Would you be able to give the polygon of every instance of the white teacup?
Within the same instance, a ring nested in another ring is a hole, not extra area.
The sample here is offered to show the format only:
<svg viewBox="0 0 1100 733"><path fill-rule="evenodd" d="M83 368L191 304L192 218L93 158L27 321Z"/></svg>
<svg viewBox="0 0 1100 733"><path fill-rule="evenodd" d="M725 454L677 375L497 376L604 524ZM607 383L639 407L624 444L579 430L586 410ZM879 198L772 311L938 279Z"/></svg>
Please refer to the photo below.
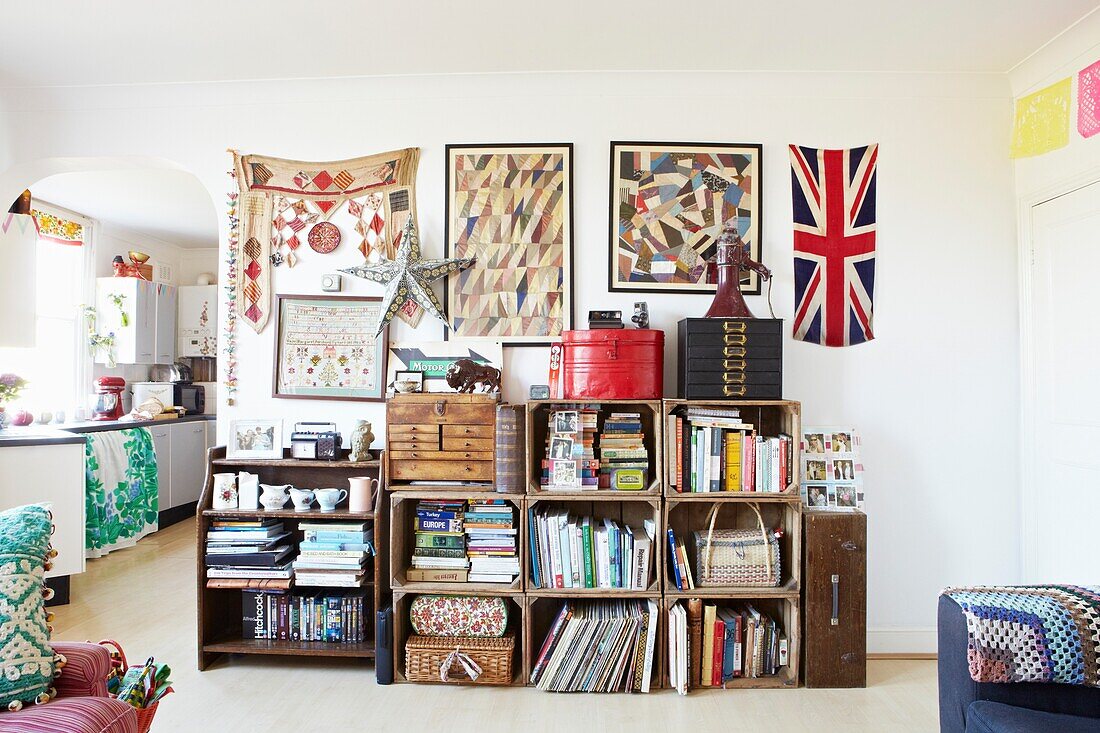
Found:
<svg viewBox="0 0 1100 733"><path fill-rule="evenodd" d="M310 508L314 499L314 491L306 489L290 488L290 494L296 511L308 511Z"/></svg>
<svg viewBox="0 0 1100 733"><path fill-rule="evenodd" d="M348 491L343 489L331 488L325 488L315 490L315 495L317 500L320 505L321 511L326 512L334 511L339 503L345 500L348 496Z"/></svg>

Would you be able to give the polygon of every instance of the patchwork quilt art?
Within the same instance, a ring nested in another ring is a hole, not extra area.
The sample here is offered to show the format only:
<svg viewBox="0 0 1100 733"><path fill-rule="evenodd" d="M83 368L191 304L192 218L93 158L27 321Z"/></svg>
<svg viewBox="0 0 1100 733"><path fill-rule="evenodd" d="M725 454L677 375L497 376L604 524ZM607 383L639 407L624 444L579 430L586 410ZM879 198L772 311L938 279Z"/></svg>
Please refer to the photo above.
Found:
<svg viewBox="0 0 1100 733"><path fill-rule="evenodd" d="M609 289L622 291L713 292L716 285L706 283L706 260L716 254L716 239L724 224L734 222L753 259L761 262L760 199L761 146L757 144L710 144L611 142L611 232ZM758 294L761 286L757 273L748 273L742 281L742 292Z"/></svg>
<svg viewBox="0 0 1100 733"><path fill-rule="evenodd" d="M515 345L546 343L571 327L572 305L571 298L572 238L571 144L529 144L500 146L448 145L447 150L447 197L446 237L448 257L477 258L471 266L448 279L447 306L455 338L483 338Z"/></svg>
<svg viewBox="0 0 1100 733"><path fill-rule="evenodd" d="M235 178L240 190L236 290L236 313L253 331L260 332L269 320L273 306L272 269L281 266L293 267L303 255L322 256L342 245L356 247L368 263L393 256L406 222L412 219L415 225L415 181L420 149L408 148L347 160L327 162L304 162L257 155L243 155L233 150ZM414 324L422 313L406 304L400 315Z"/></svg>

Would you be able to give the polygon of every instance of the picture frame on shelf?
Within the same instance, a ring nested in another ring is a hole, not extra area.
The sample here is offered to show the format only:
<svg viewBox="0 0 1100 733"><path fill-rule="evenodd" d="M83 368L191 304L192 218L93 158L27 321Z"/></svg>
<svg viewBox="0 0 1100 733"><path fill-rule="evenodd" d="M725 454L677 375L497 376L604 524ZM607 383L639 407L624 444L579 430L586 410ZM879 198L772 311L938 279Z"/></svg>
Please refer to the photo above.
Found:
<svg viewBox="0 0 1100 733"><path fill-rule="evenodd" d="M476 257L474 265L447 278L445 304L451 330L446 339L487 339L501 342L506 346L543 346L560 339L564 331L573 328L573 266L572 143L513 143L509 144L452 144L446 146L446 190L445 229L446 257Z"/></svg>
<svg viewBox="0 0 1100 733"><path fill-rule="evenodd" d="M271 460L281 459L283 455L283 424L281 419L242 419L230 421L230 434L225 454L229 458Z"/></svg>
<svg viewBox="0 0 1100 733"><path fill-rule="evenodd" d="M717 285L707 283L707 259L716 253L716 239L725 223L734 220L751 258L761 263L762 195L762 145L757 143L610 142L609 245L609 291L632 292L714 293ZM740 288L744 294L761 294L761 280L755 272L744 273Z"/></svg>
<svg viewBox="0 0 1100 733"><path fill-rule="evenodd" d="M385 331L376 337L375 332L382 313L382 298L362 296L309 295L278 295L275 311L276 321L275 356L272 396L276 398L364 401L384 401L386 386L387 337Z"/></svg>

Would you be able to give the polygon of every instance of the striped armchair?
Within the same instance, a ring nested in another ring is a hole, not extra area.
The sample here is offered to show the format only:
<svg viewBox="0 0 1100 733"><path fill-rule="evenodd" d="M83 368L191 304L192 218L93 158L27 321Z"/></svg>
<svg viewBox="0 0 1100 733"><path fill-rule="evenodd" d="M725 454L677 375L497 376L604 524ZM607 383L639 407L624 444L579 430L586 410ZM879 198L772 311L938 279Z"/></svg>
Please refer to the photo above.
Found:
<svg viewBox="0 0 1100 733"><path fill-rule="evenodd" d="M110 668L110 655L106 648L97 644L52 642L53 649L67 658L67 663L56 683L58 697L44 705L33 705L16 712L0 712L0 733L137 733L138 725L135 710L129 705L107 696L106 681Z"/></svg>

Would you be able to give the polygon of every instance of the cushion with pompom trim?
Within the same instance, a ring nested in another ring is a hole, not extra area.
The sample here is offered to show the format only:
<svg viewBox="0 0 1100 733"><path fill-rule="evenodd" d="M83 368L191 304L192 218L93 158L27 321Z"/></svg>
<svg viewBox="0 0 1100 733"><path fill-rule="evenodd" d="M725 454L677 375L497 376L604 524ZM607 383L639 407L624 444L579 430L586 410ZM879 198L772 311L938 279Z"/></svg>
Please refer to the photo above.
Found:
<svg viewBox="0 0 1100 733"><path fill-rule="evenodd" d="M44 584L44 573L51 565L50 560L56 554L51 547L52 517L43 505L29 505L0 512L0 707L15 711L26 704L46 702L55 695L52 687L56 669L55 652L51 646L45 600L54 595Z"/></svg>

